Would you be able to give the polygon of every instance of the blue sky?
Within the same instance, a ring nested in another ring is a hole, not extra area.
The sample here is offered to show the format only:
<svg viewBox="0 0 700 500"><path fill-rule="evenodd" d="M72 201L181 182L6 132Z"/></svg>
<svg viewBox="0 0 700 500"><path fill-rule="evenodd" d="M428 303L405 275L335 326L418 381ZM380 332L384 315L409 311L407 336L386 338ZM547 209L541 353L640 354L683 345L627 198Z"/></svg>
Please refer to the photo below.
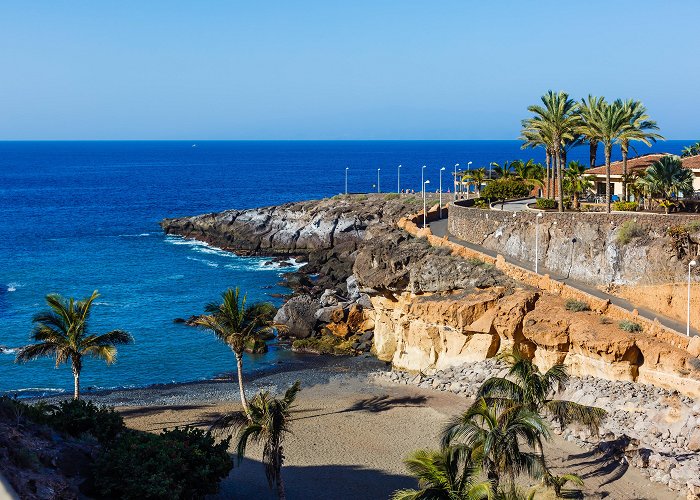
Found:
<svg viewBox="0 0 700 500"><path fill-rule="evenodd" d="M517 139L520 119L528 115L525 108L548 89L564 89L577 98L589 93L642 99L669 139L700 139L700 67L697 63L700 50L700 1L471 1L355 0L351 2L319 1L124 1L120 2L6 0L0 4L0 139Z"/></svg>

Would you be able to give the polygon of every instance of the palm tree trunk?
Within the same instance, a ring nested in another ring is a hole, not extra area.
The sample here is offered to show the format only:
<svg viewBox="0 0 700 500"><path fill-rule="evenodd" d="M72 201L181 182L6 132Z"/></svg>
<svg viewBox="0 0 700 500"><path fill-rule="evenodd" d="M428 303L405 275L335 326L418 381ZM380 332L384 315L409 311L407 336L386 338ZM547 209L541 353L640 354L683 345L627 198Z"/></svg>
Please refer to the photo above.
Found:
<svg viewBox="0 0 700 500"><path fill-rule="evenodd" d="M559 213L564 211L563 186L562 165L562 159L561 152L557 150L557 184L559 203Z"/></svg>
<svg viewBox="0 0 700 500"><path fill-rule="evenodd" d="M623 147L622 154L623 171L622 184L622 200L626 202L627 201L627 158L628 154L627 150Z"/></svg>
<svg viewBox="0 0 700 500"><path fill-rule="evenodd" d="M548 149L546 152L545 164L546 162L546 197L549 198L550 196L550 187L549 183L550 169L550 154Z"/></svg>
<svg viewBox="0 0 700 500"><path fill-rule="evenodd" d="M281 473L281 467L280 465L278 472L277 470L276 479L276 483L277 495L279 500L285 500L286 496L284 484ZM281 455L281 450L280 453Z"/></svg>
<svg viewBox="0 0 700 500"><path fill-rule="evenodd" d="M75 367L73 367L74 385L74 398L75 400L79 399L80 395L80 371Z"/></svg>
<svg viewBox="0 0 700 500"><path fill-rule="evenodd" d="M611 213L611 204L610 181L610 177L611 171L610 162L611 152L612 146L605 145L605 153L606 175L606 209L607 213Z"/></svg>
<svg viewBox="0 0 700 500"><path fill-rule="evenodd" d="M240 395L242 405L245 413L249 416L249 408L244 389L242 373L242 367L243 359L242 354L236 353L235 352L237 364L237 373Z"/></svg>
<svg viewBox="0 0 700 500"><path fill-rule="evenodd" d="M579 200L579 193L578 191L574 191L573 198L574 209L578 210L580 205Z"/></svg>
<svg viewBox="0 0 700 500"><path fill-rule="evenodd" d="M589 144L589 158L590 168L594 168L595 166L597 155L597 149L598 145L597 141L590 141Z"/></svg>

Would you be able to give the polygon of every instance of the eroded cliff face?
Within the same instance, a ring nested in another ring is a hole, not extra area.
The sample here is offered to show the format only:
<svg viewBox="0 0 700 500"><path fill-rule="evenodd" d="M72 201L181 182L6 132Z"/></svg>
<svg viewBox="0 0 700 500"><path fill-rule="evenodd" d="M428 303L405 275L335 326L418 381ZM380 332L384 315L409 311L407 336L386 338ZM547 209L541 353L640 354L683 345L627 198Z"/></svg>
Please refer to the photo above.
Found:
<svg viewBox="0 0 700 500"><path fill-rule="evenodd" d="M483 290L448 292L417 296L409 293L376 295L371 298L375 313L375 351L379 358L391 362L396 368L414 371L445 368L490 358L506 350L519 349L534 361L542 371L558 363L565 364L573 375L649 383L683 392L695 396L700 396L700 339L692 343L688 350L677 348L647 332L627 333L619 329L617 323L593 311L573 312L567 310L563 299L536 291L520 288L491 287Z"/></svg>

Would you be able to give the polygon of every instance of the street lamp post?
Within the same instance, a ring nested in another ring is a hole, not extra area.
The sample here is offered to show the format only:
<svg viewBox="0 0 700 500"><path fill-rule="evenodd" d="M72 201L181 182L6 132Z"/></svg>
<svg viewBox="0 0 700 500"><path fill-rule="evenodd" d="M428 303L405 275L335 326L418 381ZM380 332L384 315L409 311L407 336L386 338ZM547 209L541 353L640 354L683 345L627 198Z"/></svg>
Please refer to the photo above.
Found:
<svg viewBox="0 0 700 500"><path fill-rule="evenodd" d="M535 249L535 273L538 274L539 253L539 220L544 216L541 212L536 215L536 226Z"/></svg>
<svg viewBox="0 0 700 500"><path fill-rule="evenodd" d="M454 199L456 202L457 198L457 191L458 187L457 180L457 167L459 166L459 162L454 165Z"/></svg>
<svg viewBox="0 0 700 500"><path fill-rule="evenodd" d="M346 167L345 172L345 195L349 194L348 193L348 175L349 167Z"/></svg>
<svg viewBox="0 0 700 500"><path fill-rule="evenodd" d="M688 281L687 304L687 324L686 333L689 338L690 334L690 321L691 301L690 303L691 295L691 268L696 266L697 264L696 260L691 260L688 265Z"/></svg>
<svg viewBox="0 0 700 500"><path fill-rule="evenodd" d="M467 188L467 199L471 198L470 197L470 187L468 183ZM472 164L472 161L469 161L467 165L467 170L469 173L470 169L470 165Z"/></svg>
<svg viewBox="0 0 700 500"><path fill-rule="evenodd" d="M398 169L397 180L397 193L400 193L400 178L401 166L403 165L399 165L397 171Z"/></svg>
<svg viewBox="0 0 700 500"><path fill-rule="evenodd" d="M439 190L439 218L442 219L442 172L445 171L445 167L440 168Z"/></svg>
<svg viewBox="0 0 700 500"><path fill-rule="evenodd" d="M381 192L380 187L380 172L381 168L378 168L377 171L377 193L379 193Z"/></svg>
<svg viewBox="0 0 700 500"><path fill-rule="evenodd" d="M426 167L426 165L423 165L422 168L421 175L422 193L423 199L425 202L425 188L424 175L424 171Z"/></svg>
<svg viewBox="0 0 700 500"><path fill-rule="evenodd" d="M423 199L424 205L423 215L424 215L423 222L423 226L424 230L426 228L427 214L426 200L425 193L425 186L431 182L429 180L425 180L423 183L423 191L424 195Z"/></svg>

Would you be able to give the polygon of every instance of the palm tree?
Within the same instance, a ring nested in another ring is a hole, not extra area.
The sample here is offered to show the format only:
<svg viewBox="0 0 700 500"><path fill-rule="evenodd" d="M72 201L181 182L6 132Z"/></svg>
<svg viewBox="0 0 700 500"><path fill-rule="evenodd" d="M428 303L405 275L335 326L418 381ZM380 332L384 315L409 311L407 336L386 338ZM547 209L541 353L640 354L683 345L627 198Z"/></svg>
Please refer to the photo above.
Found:
<svg viewBox="0 0 700 500"><path fill-rule="evenodd" d="M520 139L524 142L520 149L540 147L545 148L545 175L541 176L546 179L545 190L545 196L549 197L551 192L550 169L550 165L553 159L553 147L551 139L546 130L535 128L530 119L522 121L522 128Z"/></svg>
<svg viewBox="0 0 700 500"><path fill-rule="evenodd" d="M70 360L74 379L74 399L80 399L80 376L83 364L83 356L89 356L102 359L109 365L116 361L117 350L116 346L133 342L132 336L124 330L113 330L101 335L88 334L88 323L93 303L99 296L96 289L90 297L77 301L73 298L67 299L57 294L48 294L45 299L50 309L38 313L33 318L34 327L31 338L37 343L23 347L18 351L16 359L19 363L42 357L55 357L56 367Z"/></svg>
<svg viewBox="0 0 700 500"><path fill-rule="evenodd" d="M580 195L593 188L593 177L585 175L586 169L583 164L577 161L570 161L565 174L565 189L573 195L573 205L574 209L578 210L580 206Z"/></svg>
<svg viewBox="0 0 700 500"><path fill-rule="evenodd" d="M700 155L700 141L699 141L694 144L687 146L683 148L681 156L682 158Z"/></svg>
<svg viewBox="0 0 700 500"><path fill-rule="evenodd" d="M279 325L273 323L275 309L272 304L260 302L247 306L247 295L241 296L240 289L228 289L222 293L222 304L210 303L204 308L208 314L201 316L194 321L196 325L212 331L218 338L229 346L235 354L237 365L237 375L241 400L244 411L248 414L248 404L245 394L242 374L243 354L248 340L270 332Z"/></svg>
<svg viewBox="0 0 700 500"><path fill-rule="evenodd" d="M469 464L468 459L469 450L462 447L450 447L438 451L434 450L419 450L415 452L404 462L410 474L418 479L420 490L400 490L393 493L392 500L479 500L492 498L491 483L487 481L477 481L479 469Z"/></svg>
<svg viewBox="0 0 700 500"><path fill-rule="evenodd" d="M603 143L605 155L606 175L606 207L608 214L611 210L610 175L610 165L612 149L613 144L624 134L626 134L631 127L629 110L623 106L621 100L617 100L611 104L603 102L593 115L590 127Z"/></svg>
<svg viewBox="0 0 700 500"><path fill-rule="evenodd" d="M528 410L537 414L550 414L562 427L575 423L588 427L592 432L597 433L602 422L606 415L606 411L600 408L582 405L567 400L553 399L552 395L561 390L569 378L565 366L556 364L544 373L540 372L536 365L517 351L500 356L511 365L507 377L493 377L485 381L477 394L488 402L506 406L514 404L522 405Z"/></svg>
<svg viewBox="0 0 700 500"><path fill-rule="evenodd" d="M550 137L557 173L559 208L560 213L564 211L562 164L562 148L564 143L575 139L581 119L576 112L576 106L574 101L570 99L567 93L561 91L556 93L550 90L547 94L541 97L542 105L535 105L528 107L528 110L536 115L527 121L528 129L539 131L540 135Z"/></svg>
<svg viewBox="0 0 700 500"><path fill-rule="evenodd" d="M261 443L263 447L262 461L270 488L275 486L278 498L282 500L286 498L281 471L284 462L283 443L285 435L290 432L289 426L291 419L291 412L295 398L300 389L300 381L296 381L285 393L282 398L273 398L268 391L261 391L251 400L248 412L234 412L224 416L214 424L214 428L232 435L237 433L237 454L239 465L245 454L248 442Z"/></svg>
<svg viewBox="0 0 700 500"><path fill-rule="evenodd" d="M485 182L486 176L485 168L477 168L479 169L472 170L470 176L471 179L474 184L476 191L477 197L479 197L482 184Z"/></svg>
<svg viewBox="0 0 700 500"><path fill-rule="evenodd" d="M645 174L640 181L652 196L661 196L666 203L664 204L667 214L670 200L679 193L693 193L693 182L694 176L692 171L683 167L680 157L673 155L667 155L652 163L646 170Z"/></svg>
<svg viewBox="0 0 700 500"><path fill-rule="evenodd" d="M583 481L577 474L563 474L559 476L547 472L543 477L543 483L544 485L553 489L557 498L563 498L563 487L569 482L579 487L584 485Z"/></svg>
<svg viewBox="0 0 700 500"><path fill-rule="evenodd" d="M622 201L628 201L627 190L627 184L624 177L628 174L627 165L627 161L630 143L634 140L642 142L648 146L660 139L665 139L661 135L650 131L659 129L657 122L650 120L645 107L640 101L630 99L621 103L629 117L630 126L619 135L617 140L621 148L623 168L622 197Z"/></svg>
<svg viewBox="0 0 700 500"><path fill-rule="evenodd" d="M515 177L517 175L513 171L513 166L509 161L505 161L502 166L494 161L492 164L493 168L493 172L496 174L497 178L504 179Z"/></svg>
<svg viewBox="0 0 700 500"><path fill-rule="evenodd" d="M589 168L595 167L597 154L597 149L601 139L598 134L596 127L593 125L596 116L605 101L604 97L591 96L590 93L587 99L582 99L578 106L577 111L581 118L581 122L578 128L578 132L582 135L584 141L589 143Z"/></svg>
<svg viewBox="0 0 700 500"><path fill-rule="evenodd" d="M492 483L494 491L498 491L502 477L508 476L511 490L515 487L515 477L523 473L535 478L540 478L546 469L542 448L542 439L549 439L550 435L547 425L538 414L519 404L503 405L489 404L484 397L479 397L467 411L453 419L444 429L442 435L442 448L462 446L470 453L469 462L480 466ZM528 445L530 452L520 448L522 444Z"/></svg>

